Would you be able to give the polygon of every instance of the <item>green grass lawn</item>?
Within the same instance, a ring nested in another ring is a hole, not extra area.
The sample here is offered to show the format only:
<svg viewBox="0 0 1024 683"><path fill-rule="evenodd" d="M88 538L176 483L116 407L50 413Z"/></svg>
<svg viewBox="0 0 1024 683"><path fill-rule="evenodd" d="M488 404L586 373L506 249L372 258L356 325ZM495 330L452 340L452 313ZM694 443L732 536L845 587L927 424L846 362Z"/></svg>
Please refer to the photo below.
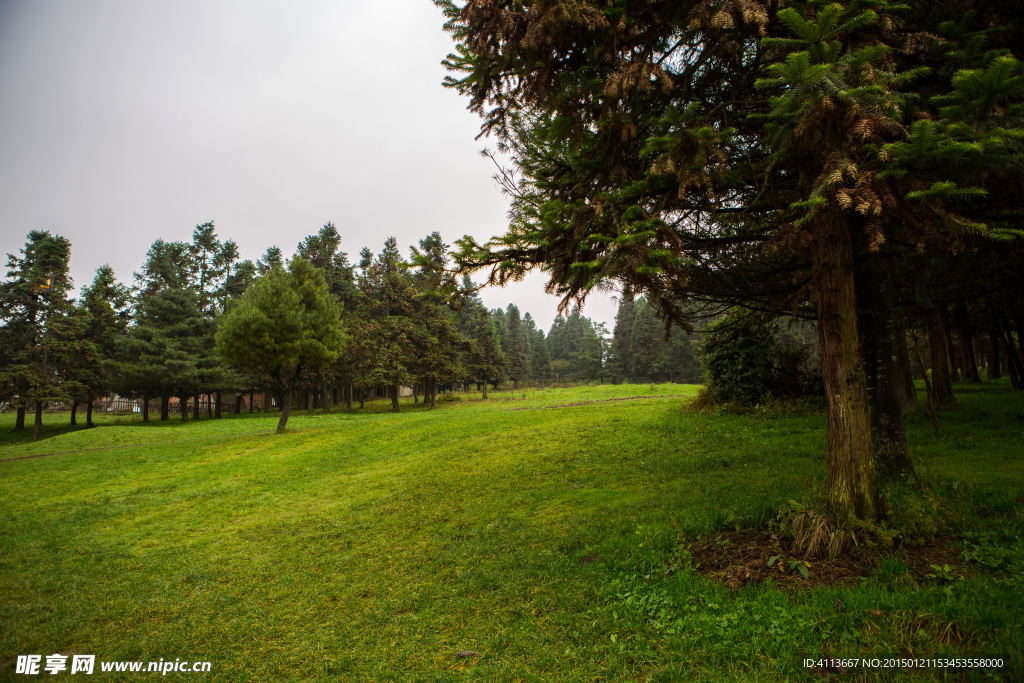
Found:
<svg viewBox="0 0 1024 683"><path fill-rule="evenodd" d="M959 409L940 414L942 431L935 434L924 415L912 417L907 428L916 465L959 514L955 531L987 534L1010 554L992 573L973 568L968 579L948 583L913 575L895 555L867 580L851 587L787 591L766 584L733 591L676 561L689 541L720 529L764 524L784 502L820 489L825 473L823 415L701 413L683 408L698 387L681 385L619 385L493 393L487 402L468 396L428 412L406 400L396 416L386 401L370 403L364 411L292 415L286 435L275 436L276 414L142 424L136 416L100 416L95 430L58 426L68 414L47 414L43 440L12 431L14 415L0 415L0 656L0 680L35 680L14 672L18 654L91 653L98 660L209 660L209 674L169 673L169 678L227 681L535 681L822 680L799 663L802 657L967 654L1003 657L1002 671L854 673L851 679L1021 680L1024 675L1020 529L1024 526L1024 419L1024 395L996 382L958 394ZM108 680L137 679L140 674L101 673Z"/></svg>

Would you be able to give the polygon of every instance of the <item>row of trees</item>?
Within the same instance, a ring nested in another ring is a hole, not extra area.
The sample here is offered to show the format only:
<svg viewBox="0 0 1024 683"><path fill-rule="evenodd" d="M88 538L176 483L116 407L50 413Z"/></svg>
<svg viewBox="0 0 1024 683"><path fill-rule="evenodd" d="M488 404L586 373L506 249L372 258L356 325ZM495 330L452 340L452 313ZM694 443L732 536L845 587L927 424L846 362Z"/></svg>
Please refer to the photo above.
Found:
<svg viewBox="0 0 1024 683"><path fill-rule="evenodd" d="M820 365L828 404L828 498L836 513L871 519L878 514L877 476L908 471L903 412L911 399L906 382L909 356L922 355L913 330L928 337L929 397L936 408L951 401L952 350L959 344L961 371L972 377L974 339L984 335L992 359L1002 357L1014 387L1020 387L1024 284L1024 174L1024 77L1021 3L852 0L846 5L809 0L781 3L752 0L524 0L520 2L436 0L459 47L446 61L449 86L464 94L513 166L498 176L512 200L509 232L483 245L468 237L459 242L461 267L489 269L489 282L501 284L540 266L551 276L548 287L570 305L598 286L641 293L663 321L683 328L734 307L772 317L787 315L817 320Z"/></svg>
<svg viewBox="0 0 1024 683"><path fill-rule="evenodd" d="M332 223L302 241L289 261L276 246L255 262L240 259L235 243L218 239L212 222L195 227L192 242L154 242L131 288L117 282L109 266L98 269L94 282L73 300L68 269L71 245L64 237L33 231L20 255L9 255L7 281L0 285L2 355L0 369L0 401L17 406L16 428L23 429L27 409L34 406L37 437L45 404L70 402L73 425L79 405L85 405L90 426L94 400L114 393L143 400L143 420L149 420L150 402L158 399L160 419L167 419L173 400L179 401L182 419L199 418L204 394L210 414L220 417L223 392L234 394L238 409L248 391L250 408L258 391L266 408L274 400L283 409L279 429L284 429L294 397L325 409L340 401L363 404L369 394L386 393L398 412L399 386L410 386L434 408L439 387L475 382L484 390L503 382L603 378L607 345L603 329L575 311L557 319L547 335L514 306L487 311L468 276L459 279L452 271L447 247L436 232L426 238L403 260L393 237L378 256L364 249L357 264L350 263Z"/></svg>

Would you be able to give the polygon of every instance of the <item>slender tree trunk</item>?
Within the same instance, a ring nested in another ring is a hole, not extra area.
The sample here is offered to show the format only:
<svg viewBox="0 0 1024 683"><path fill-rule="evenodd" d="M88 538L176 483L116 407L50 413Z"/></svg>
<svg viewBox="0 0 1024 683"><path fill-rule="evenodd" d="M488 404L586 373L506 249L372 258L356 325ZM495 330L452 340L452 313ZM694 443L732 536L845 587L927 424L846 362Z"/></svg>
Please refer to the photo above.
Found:
<svg viewBox="0 0 1024 683"><path fill-rule="evenodd" d="M947 307L944 305L939 307L940 319L941 320L949 374L952 382L959 382L960 380L958 369L956 365L956 356L951 333L951 327Z"/></svg>
<svg viewBox="0 0 1024 683"><path fill-rule="evenodd" d="M189 401L188 397L183 395L179 399L179 403L181 410L181 422L188 422Z"/></svg>
<svg viewBox="0 0 1024 683"><path fill-rule="evenodd" d="M241 414L243 410L244 400L244 394L240 392L236 394L235 407L234 414Z"/></svg>
<svg viewBox="0 0 1024 683"><path fill-rule="evenodd" d="M961 356L962 378L964 382L977 383L981 381L978 371L974 351L973 337L969 317L965 303L961 301L955 305L954 313Z"/></svg>
<svg viewBox="0 0 1024 683"><path fill-rule="evenodd" d="M214 416L213 393L206 393L206 401L208 417L212 419Z"/></svg>
<svg viewBox="0 0 1024 683"><path fill-rule="evenodd" d="M34 441L38 440L41 436L42 422L43 404L41 401L37 400L34 405L34 416L33 439Z"/></svg>
<svg viewBox="0 0 1024 683"><path fill-rule="evenodd" d="M1003 318L1001 327L1003 336L1002 338L1007 351L1006 356L1007 361L1006 365L1011 381L1011 387L1015 389L1020 389L1024 388L1024 370L1009 326L1004 315Z"/></svg>
<svg viewBox="0 0 1024 683"><path fill-rule="evenodd" d="M366 387L358 387L359 399L359 409L365 409L365 401Z"/></svg>
<svg viewBox="0 0 1024 683"><path fill-rule="evenodd" d="M850 515L865 519L875 519L878 508L876 480L872 450L871 425L864 371L859 347L852 236L846 217L836 209L823 209L815 221L815 237L812 249L812 264L816 284L822 371L828 406L827 462L829 503L839 516Z"/></svg>
<svg viewBox="0 0 1024 683"><path fill-rule="evenodd" d="M399 401L399 385L396 383L392 385L391 390L392 412L396 413L400 412Z"/></svg>
<svg viewBox="0 0 1024 683"><path fill-rule="evenodd" d="M864 267L858 280L858 309L860 313L858 323L870 410L873 453L879 474L892 477L913 474L913 467L909 457L903 417L905 400L903 378L897 355L895 331L893 321L895 313L892 302L892 273L890 265L880 254L869 254L863 259Z"/></svg>
<svg viewBox="0 0 1024 683"><path fill-rule="evenodd" d="M169 401L170 397L166 395L162 395L160 398L160 421L165 421L169 419Z"/></svg>
<svg viewBox="0 0 1024 683"><path fill-rule="evenodd" d="M930 349L931 371L931 382L936 410L953 405L955 401L952 390L951 378L949 374L949 365L946 353L945 341L941 318L938 308L934 307L926 312L924 318Z"/></svg>
<svg viewBox="0 0 1024 683"><path fill-rule="evenodd" d="M328 386L327 381L325 378L321 392L322 396L321 405L324 414L329 414L331 406L331 390Z"/></svg>
<svg viewBox="0 0 1024 683"><path fill-rule="evenodd" d="M276 432L280 434L284 432L290 414L293 392L289 389L283 392L283 399L281 403L281 417L280 417Z"/></svg>
<svg viewBox="0 0 1024 683"><path fill-rule="evenodd" d="M193 412L193 418L196 422L200 420L201 412L201 398L199 393L195 393L193 397L193 402L192 406Z"/></svg>
<svg viewBox="0 0 1024 683"><path fill-rule="evenodd" d="M927 405L930 421L935 430L939 430L939 424L936 412L936 401L933 386L929 380L928 376L928 372L924 364L920 351L918 339L915 334L914 343L915 356L922 374L927 396Z"/></svg>
<svg viewBox="0 0 1024 683"><path fill-rule="evenodd" d="M905 310L899 309L894 321L894 328L896 348L898 363L902 385L901 397L904 410L911 408L916 404L916 387L914 383L910 362L909 343L907 336L907 320Z"/></svg>
<svg viewBox="0 0 1024 683"><path fill-rule="evenodd" d="M147 424L150 420L149 414L150 410L150 397L147 395L143 397L142 416L142 421Z"/></svg>
<svg viewBox="0 0 1024 683"><path fill-rule="evenodd" d="M488 396L487 387L488 383L486 379L482 382L482 399L485 400L489 397Z"/></svg>
<svg viewBox="0 0 1024 683"><path fill-rule="evenodd" d="M431 380L430 385L430 408L434 410L437 406L436 402L437 394L437 384L436 380Z"/></svg>
<svg viewBox="0 0 1024 683"><path fill-rule="evenodd" d="M986 376L990 380L998 379L1001 377L1000 356L1000 350L999 335L994 327L989 327L989 336L990 346L989 359Z"/></svg>
<svg viewBox="0 0 1024 683"><path fill-rule="evenodd" d="M221 401L222 397L222 392L217 391L214 396L215 403L214 410L214 418L219 419L222 417Z"/></svg>
<svg viewBox="0 0 1024 683"><path fill-rule="evenodd" d="M26 408L24 404L22 404L17 407L16 416L16 420L14 429L17 431L24 430L25 426Z"/></svg>
<svg viewBox="0 0 1024 683"><path fill-rule="evenodd" d="M413 382L413 396L414 402L413 400L414 405L418 404L419 383Z"/></svg>
<svg viewBox="0 0 1024 683"><path fill-rule="evenodd" d="M254 411L254 399L255 395L254 388L251 388L249 392L248 401L248 411L251 415Z"/></svg>
<svg viewBox="0 0 1024 683"><path fill-rule="evenodd" d="M265 388L263 392L262 401L262 412L266 414L270 412L271 402L271 393L269 388Z"/></svg>
<svg viewBox="0 0 1024 683"><path fill-rule="evenodd" d="M70 413L70 425L75 426L77 425L77 417L76 417L78 402L73 400Z"/></svg>
<svg viewBox="0 0 1024 683"><path fill-rule="evenodd" d="M352 396L354 385L350 382L346 384L345 393L346 409L351 411L352 407Z"/></svg>
<svg viewBox="0 0 1024 683"><path fill-rule="evenodd" d="M86 419L86 427L91 428L94 426L92 417L95 398L90 394L87 404Z"/></svg>

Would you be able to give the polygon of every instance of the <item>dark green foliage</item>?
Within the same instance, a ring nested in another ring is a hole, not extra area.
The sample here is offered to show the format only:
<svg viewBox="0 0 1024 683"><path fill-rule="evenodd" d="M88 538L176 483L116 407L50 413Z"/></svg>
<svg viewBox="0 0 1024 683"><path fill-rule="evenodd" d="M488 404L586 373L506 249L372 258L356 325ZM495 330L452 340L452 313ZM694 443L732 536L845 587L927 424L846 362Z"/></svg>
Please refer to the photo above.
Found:
<svg viewBox="0 0 1024 683"><path fill-rule="evenodd" d="M68 296L71 286L68 264L70 257L71 244L67 239L41 231L31 231L20 256L8 254L8 280L0 286L0 318L3 322L0 380L4 400L13 400L23 409L30 403L35 406L34 437L38 438L42 425L42 408L49 402L68 400L69 369L74 366L79 353L78 338L83 322L81 316L76 315Z"/></svg>
<svg viewBox="0 0 1024 683"><path fill-rule="evenodd" d="M468 368L475 379L483 384L486 399L486 383L499 381L507 371L507 360L501 349L494 323L490 313L483 309L477 317L472 347L468 361Z"/></svg>
<svg viewBox="0 0 1024 683"><path fill-rule="evenodd" d="M217 324L200 310L200 300L197 294L187 289L163 289L142 298L134 323L126 335L117 337L114 361L109 366L112 387L122 395L178 397L183 403L188 397L203 393L241 387L241 380L224 363L213 347ZM187 419L187 413L182 409L182 420Z"/></svg>
<svg viewBox="0 0 1024 683"><path fill-rule="evenodd" d="M529 357L527 349L526 329L521 319L518 308L511 303L507 309L505 317L507 329L505 352L508 363L508 374L518 387L518 382L528 379L530 372Z"/></svg>
<svg viewBox="0 0 1024 683"><path fill-rule="evenodd" d="M698 382L701 377L701 367L695 357L690 337L683 329L673 325L667 340L665 336L665 324L657 318L654 310L642 296L635 300L628 292L620 301L616 317L615 327L609 348L608 370L617 381L659 381Z"/></svg>
<svg viewBox="0 0 1024 683"><path fill-rule="evenodd" d="M697 346L697 355L705 370L705 398L713 403L738 402L751 405L782 397L792 398L804 395L820 395L820 374L809 366L807 348L780 342L778 326L755 315L743 312L733 312L710 323Z"/></svg>
<svg viewBox="0 0 1024 683"><path fill-rule="evenodd" d="M340 307L331 295L322 271L300 257L294 257L286 268L272 268L254 283L222 319L216 335L216 353L243 371L267 374L284 399L278 432L283 432L287 423L293 392L305 371L323 368L333 363L343 349L345 337L340 327Z"/></svg>

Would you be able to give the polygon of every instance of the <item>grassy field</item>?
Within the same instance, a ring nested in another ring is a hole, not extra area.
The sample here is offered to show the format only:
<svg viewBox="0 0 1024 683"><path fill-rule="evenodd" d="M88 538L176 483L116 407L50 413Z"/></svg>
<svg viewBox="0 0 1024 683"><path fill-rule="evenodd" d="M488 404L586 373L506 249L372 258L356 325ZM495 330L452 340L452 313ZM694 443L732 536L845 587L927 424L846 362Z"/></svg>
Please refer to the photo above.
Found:
<svg viewBox="0 0 1024 683"><path fill-rule="evenodd" d="M488 402L470 395L429 412L406 401L396 416L383 401L351 413L292 415L287 435L275 436L276 416L244 415L184 424L102 416L96 429L56 427L67 415L49 414L42 441L12 431L14 415L0 415L0 680L35 680L15 673L16 655L96 654L96 674L107 680L137 680L140 674L100 673L100 661L210 660L211 673L168 673L169 678L226 681L744 681L823 680L800 664L805 656L1001 656L1001 671L848 672L841 680L1024 680L1024 544L1024 395L994 382L958 394L959 409L940 414L940 434L918 415L907 426L914 460L954 528L954 542L972 550L981 563L959 562L944 579L914 574L898 554L881 562L869 578L851 586L786 591L769 583L732 590L688 567L684 547L721 529L765 525L785 500L806 498L824 480L824 416L755 412L749 415L697 412L684 408L698 388L684 385L620 385L494 393Z"/></svg>

